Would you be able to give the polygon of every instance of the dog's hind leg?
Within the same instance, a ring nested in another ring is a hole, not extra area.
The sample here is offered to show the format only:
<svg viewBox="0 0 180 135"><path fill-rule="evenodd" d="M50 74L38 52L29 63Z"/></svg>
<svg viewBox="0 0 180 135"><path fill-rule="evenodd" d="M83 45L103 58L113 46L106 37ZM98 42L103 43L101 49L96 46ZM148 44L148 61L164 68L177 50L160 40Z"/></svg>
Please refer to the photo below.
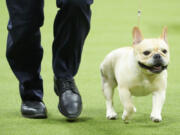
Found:
<svg viewBox="0 0 180 135"><path fill-rule="evenodd" d="M117 118L117 114L114 109L113 104L113 100L114 88L116 85L116 83L111 79L109 77L109 80L107 76L106 78L101 72L102 81L102 85L103 91L106 101L106 118L109 119L115 119Z"/></svg>

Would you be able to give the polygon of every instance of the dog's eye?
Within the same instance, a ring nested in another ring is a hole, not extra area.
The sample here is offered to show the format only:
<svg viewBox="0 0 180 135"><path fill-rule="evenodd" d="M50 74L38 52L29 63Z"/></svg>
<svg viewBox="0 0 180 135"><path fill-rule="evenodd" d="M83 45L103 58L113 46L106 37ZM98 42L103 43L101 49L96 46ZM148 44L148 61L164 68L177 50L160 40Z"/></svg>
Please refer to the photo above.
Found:
<svg viewBox="0 0 180 135"><path fill-rule="evenodd" d="M167 53L167 50L165 49L161 51L165 54Z"/></svg>
<svg viewBox="0 0 180 135"><path fill-rule="evenodd" d="M147 56L148 55L152 52L148 51L144 51L143 54Z"/></svg>

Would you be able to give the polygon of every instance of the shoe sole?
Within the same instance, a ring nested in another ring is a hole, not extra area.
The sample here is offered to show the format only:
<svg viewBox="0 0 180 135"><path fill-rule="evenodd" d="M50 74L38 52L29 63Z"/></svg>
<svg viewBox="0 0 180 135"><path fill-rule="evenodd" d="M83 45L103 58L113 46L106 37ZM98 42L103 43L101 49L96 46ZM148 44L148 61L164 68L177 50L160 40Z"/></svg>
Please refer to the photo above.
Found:
<svg viewBox="0 0 180 135"><path fill-rule="evenodd" d="M30 115L22 114L22 116L26 118L39 119L43 119L47 118L47 115L42 114L38 114Z"/></svg>

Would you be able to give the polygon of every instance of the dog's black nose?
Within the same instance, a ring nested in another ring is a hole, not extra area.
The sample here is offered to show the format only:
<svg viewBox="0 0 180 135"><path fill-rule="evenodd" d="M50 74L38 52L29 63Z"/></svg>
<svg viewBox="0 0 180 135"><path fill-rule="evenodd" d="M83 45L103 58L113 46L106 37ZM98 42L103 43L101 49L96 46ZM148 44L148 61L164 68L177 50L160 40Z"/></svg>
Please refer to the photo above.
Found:
<svg viewBox="0 0 180 135"><path fill-rule="evenodd" d="M162 59L161 58L160 54L156 54L152 57L156 60Z"/></svg>

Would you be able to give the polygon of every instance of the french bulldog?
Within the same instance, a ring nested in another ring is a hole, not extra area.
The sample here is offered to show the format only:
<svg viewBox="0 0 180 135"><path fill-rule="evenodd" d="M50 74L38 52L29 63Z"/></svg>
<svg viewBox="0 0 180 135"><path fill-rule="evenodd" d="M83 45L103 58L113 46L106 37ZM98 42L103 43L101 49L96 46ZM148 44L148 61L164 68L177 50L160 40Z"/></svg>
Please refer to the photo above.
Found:
<svg viewBox="0 0 180 135"><path fill-rule="evenodd" d="M102 81L102 85L103 91L106 101L106 117L109 119L117 119L117 114L114 109L113 104L113 96L114 90L117 86L119 92L120 100L124 108L122 116L122 120L124 120L124 122L128 122L133 113L137 111L132 101L132 96L145 96L152 93L152 111L150 117L153 122L158 122L162 121L161 111L165 100L167 84L167 67L169 63L170 56L169 52L169 48L167 40L167 27L164 28L160 37L161 38L144 39L139 28L138 27L134 27L132 32L133 36L133 45L129 47L125 47L117 49L109 53L105 58L101 64L100 69Z"/></svg>

